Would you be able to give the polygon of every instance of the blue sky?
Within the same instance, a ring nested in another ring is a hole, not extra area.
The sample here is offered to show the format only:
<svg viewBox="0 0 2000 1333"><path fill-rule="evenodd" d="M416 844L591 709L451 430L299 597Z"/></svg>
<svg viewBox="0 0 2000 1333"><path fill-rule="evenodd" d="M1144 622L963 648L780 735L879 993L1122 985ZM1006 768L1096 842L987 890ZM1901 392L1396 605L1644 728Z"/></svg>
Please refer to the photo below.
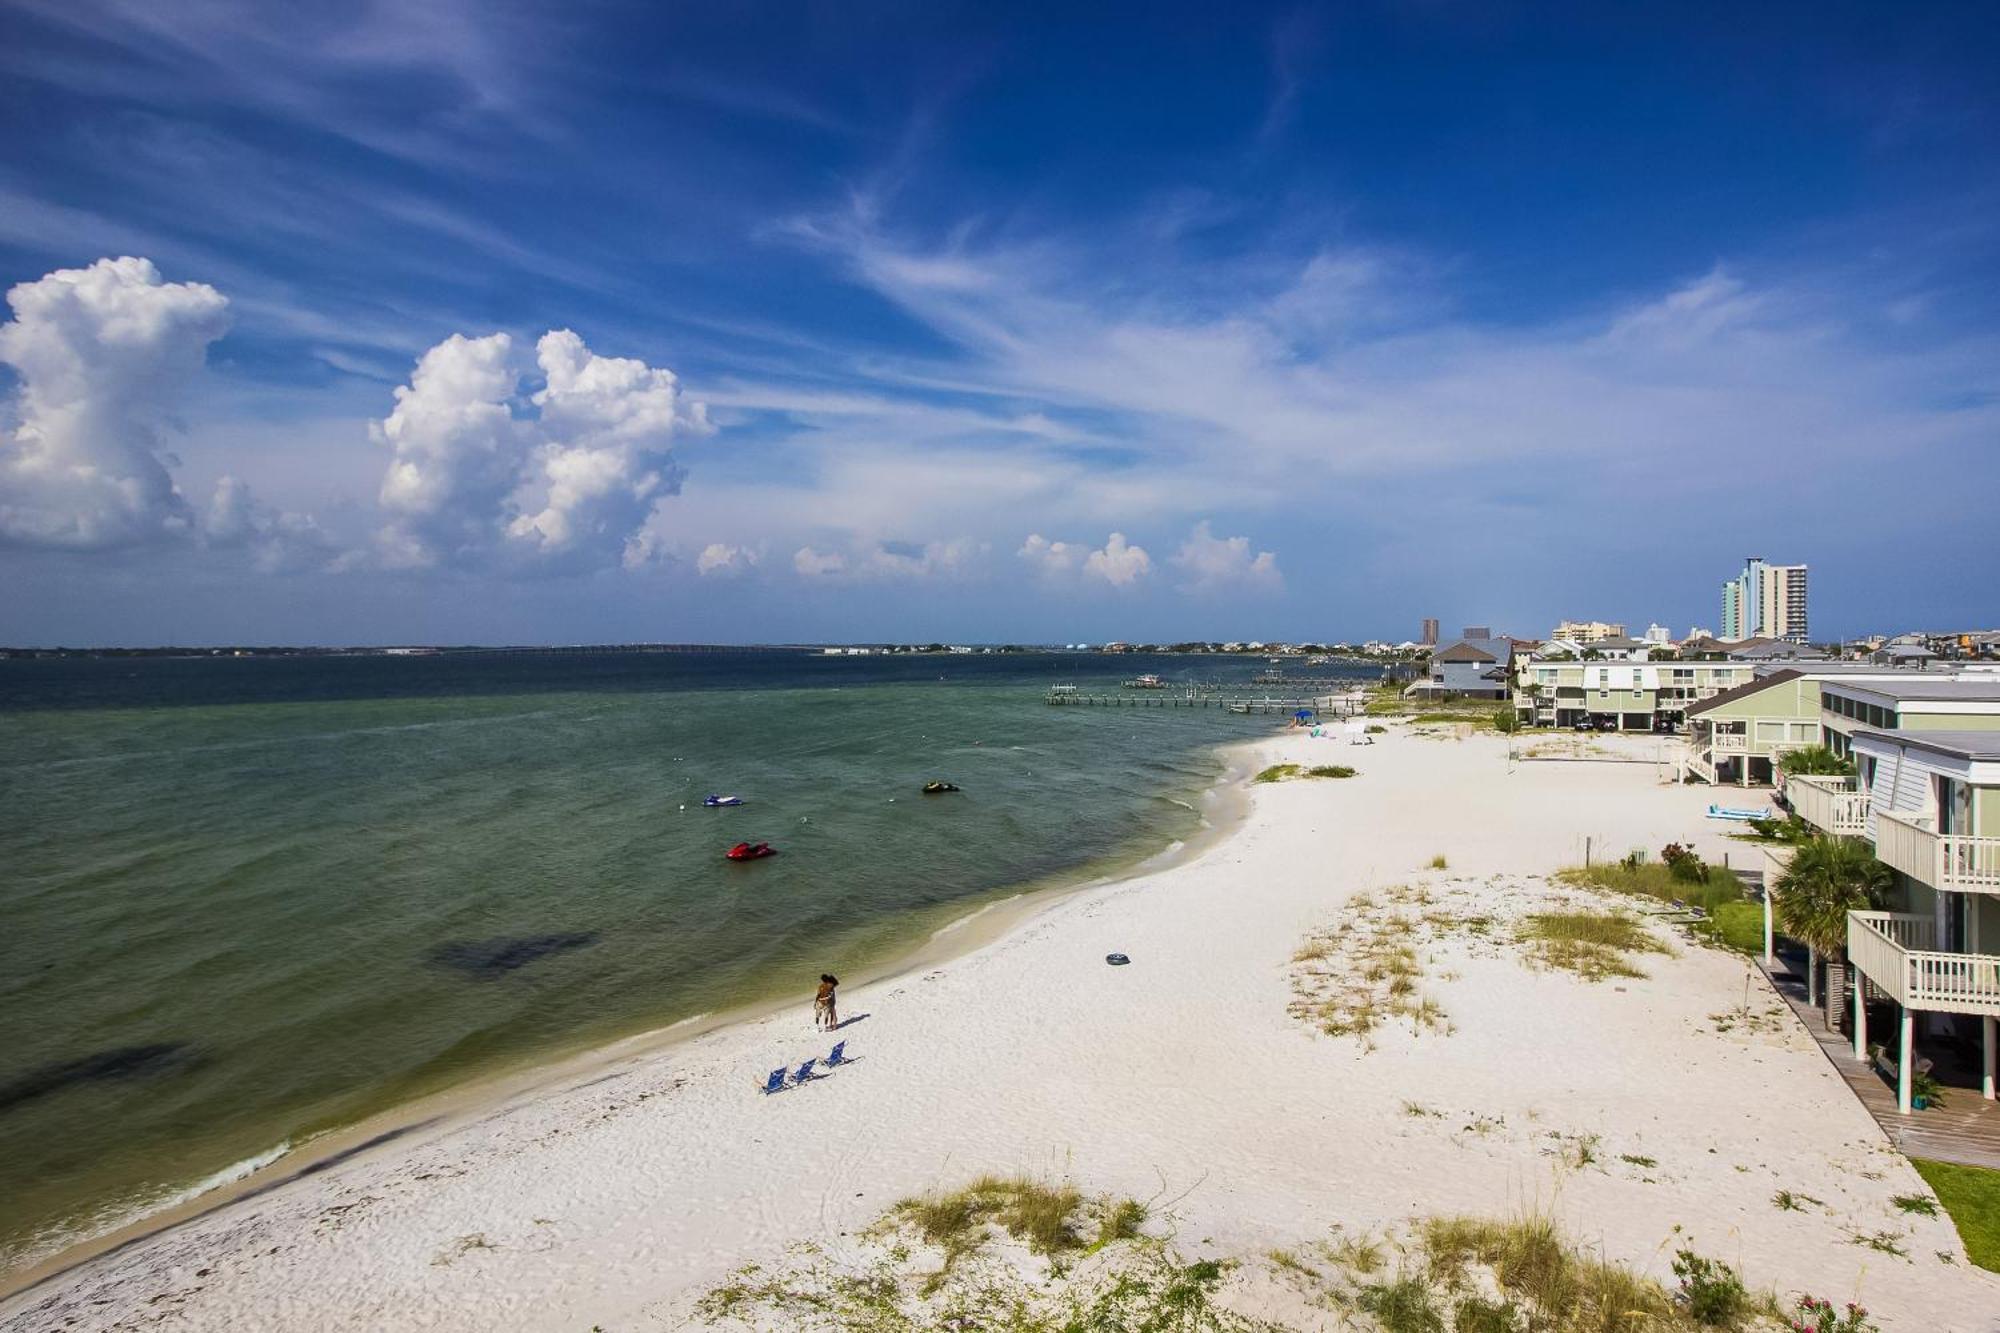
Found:
<svg viewBox="0 0 2000 1333"><path fill-rule="evenodd" d="M1408 637L1425 614L1536 635L1563 616L1715 627L1718 585L1750 554L1812 564L1816 633L1996 623L1993 495L2000 490L2000 19L1989 6L1686 6L1673 13L1449 3L1241 6L262 4L231 0L17 0L0 13L0 280L14 302L0 351L0 643Z"/></svg>

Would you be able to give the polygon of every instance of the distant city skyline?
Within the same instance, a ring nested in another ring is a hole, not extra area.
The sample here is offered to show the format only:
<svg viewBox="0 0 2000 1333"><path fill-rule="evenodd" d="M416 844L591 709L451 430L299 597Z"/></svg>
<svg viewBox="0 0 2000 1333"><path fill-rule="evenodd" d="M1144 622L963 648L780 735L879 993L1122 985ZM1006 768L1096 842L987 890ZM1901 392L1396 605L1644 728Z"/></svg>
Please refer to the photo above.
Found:
<svg viewBox="0 0 2000 1333"><path fill-rule="evenodd" d="M1986 498L2000 490L1999 218L2000 29L1986 9L1779 5L1745 16L1598 7L1158 6L1144 12L892 3L833 14L744 6L433 4L308 10L261 0L176 8L171 25L132 0L18 0L0 16L0 642L43 644L978 640L1417 637L1425 617L1537 636L1566 615L1686 628L1717 620L1717 582L1751 549L1810 566L1813 637L1992 623L2000 565ZM1880 558L1920 550L1931 579Z"/></svg>

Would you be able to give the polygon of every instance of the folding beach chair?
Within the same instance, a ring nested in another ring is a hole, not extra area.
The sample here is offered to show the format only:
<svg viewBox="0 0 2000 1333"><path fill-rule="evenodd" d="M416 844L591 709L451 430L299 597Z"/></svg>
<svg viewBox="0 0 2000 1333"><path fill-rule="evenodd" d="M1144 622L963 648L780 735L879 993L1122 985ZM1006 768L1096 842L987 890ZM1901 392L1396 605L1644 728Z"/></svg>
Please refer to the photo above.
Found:
<svg viewBox="0 0 2000 1333"><path fill-rule="evenodd" d="M765 1084L761 1086L761 1091L766 1094L770 1094L785 1088L787 1070L781 1067L770 1072Z"/></svg>
<svg viewBox="0 0 2000 1333"><path fill-rule="evenodd" d="M814 1066L817 1062L816 1058L809 1058L802 1063L792 1077L793 1087L802 1084L813 1077L812 1072Z"/></svg>
<svg viewBox="0 0 2000 1333"><path fill-rule="evenodd" d="M827 1067L837 1067L846 1061L844 1054L845 1041L835 1046L824 1062Z"/></svg>

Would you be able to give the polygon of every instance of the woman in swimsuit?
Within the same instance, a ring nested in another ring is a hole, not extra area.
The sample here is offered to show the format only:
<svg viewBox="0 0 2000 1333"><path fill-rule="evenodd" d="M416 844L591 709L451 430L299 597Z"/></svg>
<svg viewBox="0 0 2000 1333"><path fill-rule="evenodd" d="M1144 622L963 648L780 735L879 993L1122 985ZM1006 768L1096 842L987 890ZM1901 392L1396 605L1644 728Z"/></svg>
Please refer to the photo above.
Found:
<svg viewBox="0 0 2000 1333"><path fill-rule="evenodd" d="M822 974L814 1003L816 1026L826 1030L837 1028L836 997L837 978L829 974Z"/></svg>

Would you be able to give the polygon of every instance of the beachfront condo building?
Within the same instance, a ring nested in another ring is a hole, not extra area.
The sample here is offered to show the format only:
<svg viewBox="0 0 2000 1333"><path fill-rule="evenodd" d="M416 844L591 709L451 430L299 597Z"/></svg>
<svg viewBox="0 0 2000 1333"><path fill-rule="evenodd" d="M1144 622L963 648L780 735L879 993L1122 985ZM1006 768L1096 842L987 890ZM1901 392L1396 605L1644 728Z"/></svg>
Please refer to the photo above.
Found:
<svg viewBox="0 0 2000 1333"><path fill-rule="evenodd" d="M1740 686L1686 709L1686 737L1680 762L1682 779L1745 786L1776 783L1780 758L1789 750L1824 744L1845 755L1848 734L1858 726L1904 729L2000 726L2000 676L1970 671L1926 671L1864 663L1821 662L1787 665L1771 662L1750 662L1755 675Z"/></svg>
<svg viewBox="0 0 2000 1333"><path fill-rule="evenodd" d="M1681 724L1691 706L1753 679L1755 664L1724 661L1650 661L1608 657L1597 660L1561 660L1571 654L1558 654L1556 661L1539 656L1523 660L1516 670L1515 710L1522 726L1578 727L1631 731L1668 730ZM1650 646L1634 641L1634 647L1644 650Z"/></svg>
<svg viewBox="0 0 2000 1333"><path fill-rule="evenodd" d="M1806 565L1775 565L1766 563L1761 557L1749 557L1742 573L1722 585L1722 639L1770 638L1800 643L1807 641L1809 624L1807 605L1808 570Z"/></svg>
<svg viewBox="0 0 2000 1333"><path fill-rule="evenodd" d="M1923 1044L1960 1043L1980 1051L1982 1096L1995 1099L2000 1017L2000 722L1981 727L1857 725L1845 738L1857 772L1849 777L1792 776L1785 787L1792 811L1824 832L1869 840L1877 857L1896 873L1895 887L1884 909L1848 913L1847 954L1853 970L1851 1032L1855 1059L1876 1059L1896 1077L1900 1110L1913 1109L1912 1076ZM1852 707L1872 708L1872 720L1897 724L1947 718L1948 714L1892 708L1891 703L1966 705L1967 700L1902 696L1882 688L1851 685L1827 692L1841 701L1837 716L1853 722ZM1791 850L1782 846L1771 851L1771 870L1781 869Z"/></svg>

